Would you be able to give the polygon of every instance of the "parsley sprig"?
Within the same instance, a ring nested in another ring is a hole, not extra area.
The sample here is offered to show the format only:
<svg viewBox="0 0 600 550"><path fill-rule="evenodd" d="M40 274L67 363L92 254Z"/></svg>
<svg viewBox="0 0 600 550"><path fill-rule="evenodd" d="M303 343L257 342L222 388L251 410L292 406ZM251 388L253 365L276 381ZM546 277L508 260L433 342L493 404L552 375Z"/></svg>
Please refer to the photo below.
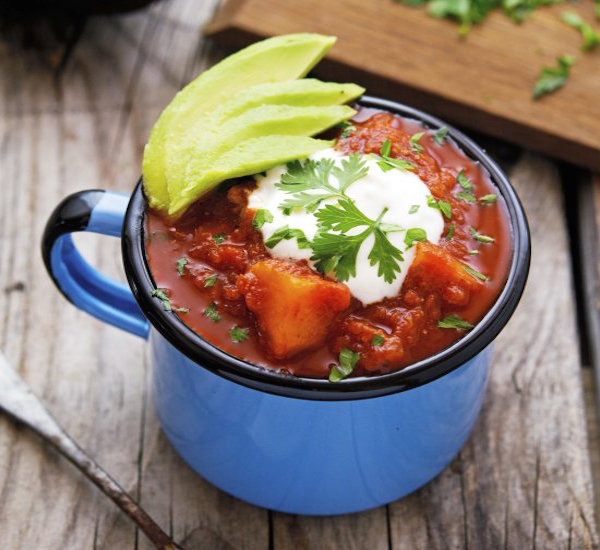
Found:
<svg viewBox="0 0 600 550"><path fill-rule="evenodd" d="M360 354L347 348L342 348L339 354L338 361L339 359L339 364L333 366L328 377L330 382L339 382L351 374L354 370L360 358Z"/></svg>

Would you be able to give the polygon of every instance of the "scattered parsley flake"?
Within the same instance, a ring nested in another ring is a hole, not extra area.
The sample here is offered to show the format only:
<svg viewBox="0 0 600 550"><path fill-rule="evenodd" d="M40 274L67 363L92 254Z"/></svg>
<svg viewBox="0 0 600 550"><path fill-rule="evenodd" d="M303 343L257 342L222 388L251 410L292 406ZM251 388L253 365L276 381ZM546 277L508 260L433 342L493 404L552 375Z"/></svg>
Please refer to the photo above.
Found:
<svg viewBox="0 0 600 550"><path fill-rule="evenodd" d="M465 173L464 170L461 169L458 174L456 179L460 186L466 191L471 192L472 190L472 182Z"/></svg>
<svg viewBox="0 0 600 550"><path fill-rule="evenodd" d="M497 202L497 198L498 198L496 194L488 194L479 198L479 200L482 204L487 205L493 204Z"/></svg>
<svg viewBox="0 0 600 550"><path fill-rule="evenodd" d="M496 242L494 238L484 234L479 233L477 230L471 227L470 232L474 240L484 243L489 244Z"/></svg>
<svg viewBox="0 0 600 550"><path fill-rule="evenodd" d="M436 143L437 144L441 146L445 141L449 132L448 128L444 126L438 129L433 136L433 139Z"/></svg>
<svg viewBox="0 0 600 550"><path fill-rule="evenodd" d="M384 336L380 334L375 334L377 335L374 335L371 342L373 347L379 347L383 345L385 341L385 340Z"/></svg>
<svg viewBox="0 0 600 550"><path fill-rule="evenodd" d="M256 212L252 222L252 226L256 229L260 229L266 223L271 223L274 219L272 214L268 209L258 208Z"/></svg>
<svg viewBox="0 0 600 550"><path fill-rule="evenodd" d="M464 202L471 203L475 203L477 200L474 195L470 192L458 192L457 194L456 192L456 197Z"/></svg>
<svg viewBox="0 0 600 550"><path fill-rule="evenodd" d="M330 382L339 382L351 374L355 368L360 358L360 354L353 351L347 348L342 348L338 358L339 364L333 366L328 377Z"/></svg>
<svg viewBox="0 0 600 550"><path fill-rule="evenodd" d="M444 328L464 330L470 330L475 327L470 323L464 320L456 315L453 314L445 316L442 320L438 321L437 326L440 328Z"/></svg>
<svg viewBox="0 0 600 550"><path fill-rule="evenodd" d="M178 276L180 277L184 275L184 269L185 267L188 263L188 259L184 256L178 259L176 263Z"/></svg>
<svg viewBox="0 0 600 550"><path fill-rule="evenodd" d="M380 155L373 155L374 157L379 159L377 163L381 170L385 172L389 171L395 168L404 171L411 171L415 169L415 165L410 162L403 159L395 158L390 157L391 151L391 142L388 138L383 144L380 150Z"/></svg>
<svg viewBox="0 0 600 550"><path fill-rule="evenodd" d="M243 342L247 340L249 336L249 329L236 326L234 326L229 330L231 340L235 343L239 343Z"/></svg>
<svg viewBox="0 0 600 550"><path fill-rule="evenodd" d="M285 225L274 232L264 243L267 248L274 248L277 244L283 240L290 240L296 238L297 242L298 248L303 249L311 248L311 244L306 237L302 230L294 228L289 228L289 226Z"/></svg>
<svg viewBox="0 0 600 550"><path fill-rule="evenodd" d="M419 209L420 207L420 205L416 204L415 205L411 205L411 206L408 211L408 215L416 213Z"/></svg>
<svg viewBox="0 0 600 550"><path fill-rule="evenodd" d="M597 31L578 14L571 11L564 11L561 18L563 22L579 31L583 41L581 48L588 51L594 49L600 42L600 32Z"/></svg>
<svg viewBox="0 0 600 550"><path fill-rule="evenodd" d="M454 235L455 229L455 228L454 224L450 224L448 227L448 230L446 235L445 238L447 241L451 240Z"/></svg>
<svg viewBox="0 0 600 550"><path fill-rule="evenodd" d="M157 288L152 291L151 295L160 299L162 302L163 307L165 311L172 311L181 313L185 313L189 312L189 308L181 307L173 308L169 297L167 289Z"/></svg>
<svg viewBox="0 0 600 550"><path fill-rule="evenodd" d="M218 275L216 273L204 279L204 287L207 288L213 287L216 283L218 279Z"/></svg>
<svg viewBox="0 0 600 550"><path fill-rule="evenodd" d="M343 139L347 138L353 133L356 131L356 127L351 123L348 121L342 121L338 126L342 131L339 138Z"/></svg>
<svg viewBox="0 0 600 550"><path fill-rule="evenodd" d="M574 57L567 55L562 55L557 58L557 67L543 67L540 73L539 78L535 85L533 92L533 98L538 99L544 95L554 92L565 84L570 74L570 68L575 61Z"/></svg>
<svg viewBox="0 0 600 550"><path fill-rule="evenodd" d="M412 135L409 141L411 146L412 151L416 154L420 154L424 149L424 147L423 146L419 144L420 139L425 135L424 131L420 132L419 132Z"/></svg>
<svg viewBox="0 0 600 550"><path fill-rule="evenodd" d="M407 249L413 246L415 242L422 242L427 240L427 235L425 230L421 228L411 228L407 230L406 235L404 241L406 245Z"/></svg>
<svg viewBox="0 0 600 550"><path fill-rule="evenodd" d="M218 311L218 310L217 306L215 302L211 302L211 304L204 309L203 313L206 317L215 322L221 321L221 317Z"/></svg>
<svg viewBox="0 0 600 550"><path fill-rule="evenodd" d="M279 206L279 208L281 211L283 215L288 216L291 214L292 209L289 207L285 207Z"/></svg>
<svg viewBox="0 0 600 550"><path fill-rule="evenodd" d="M487 281L488 277L482 273L469 266L463 263L463 267L467 273L478 279L483 281Z"/></svg>
<svg viewBox="0 0 600 550"><path fill-rule="evenodd" d="M476 249L473 249L469 251L469 254L472 255L476 255L480 254L480 251Z"/></svg>
<svg viewBox="0 0 600 550"><path fill-rule="evenodd" d="M213 237L214 242L218 245L222 244L227 238L227 235L223 233L217 233L219 234L215 234Z"/></svg>
<svg viewBox="0 0 600 550"><path fill-rule="evenodd" d="M429 207L434 208L440 210L445 217L449 220L453 217L452 216L451 205L447 202L441 199L437 200L430 194L427 198L427 203Z"/></svg>

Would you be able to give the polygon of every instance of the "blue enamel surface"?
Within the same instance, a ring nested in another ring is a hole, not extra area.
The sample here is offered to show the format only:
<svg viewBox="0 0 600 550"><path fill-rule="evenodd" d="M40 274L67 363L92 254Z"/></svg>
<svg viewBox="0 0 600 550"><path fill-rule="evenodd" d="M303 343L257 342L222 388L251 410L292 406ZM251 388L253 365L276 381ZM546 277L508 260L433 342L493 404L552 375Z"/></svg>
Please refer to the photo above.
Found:
<svg viewBox="0 0 600 550"><path fill-rule="evenodd" d="M70 233L59 237L55 242L51 252L51 264L52 272L62 291L76 306L103 321L142 337L147 337L149 330L149 323L140 310L128 286L105 276L87 263L75 246ZM120 193L106 192L92 211L86 230L91 232L120 237L129 196Z"/></svg>
<svg viewBox="0 0 600 550"><path fill-rule="evenodd" d="M391 502L413 491L436 476L458 452L469 435L480 409L489 371L490 347L461 367L440 379L414 389L383 397L344 401L308 401L273 395L241 386L211 373L185 357L156 331L152 331L151 338L155 405L165 433L181 456L204 478L226 492L259 506L291 513L322 515L356 512Z"/></svg>

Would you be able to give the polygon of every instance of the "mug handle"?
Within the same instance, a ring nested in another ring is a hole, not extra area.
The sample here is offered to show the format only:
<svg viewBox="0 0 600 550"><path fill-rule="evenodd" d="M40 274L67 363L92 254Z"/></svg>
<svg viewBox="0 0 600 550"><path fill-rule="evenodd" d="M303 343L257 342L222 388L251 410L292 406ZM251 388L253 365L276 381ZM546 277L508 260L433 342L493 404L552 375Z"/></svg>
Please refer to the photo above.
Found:
<svg viewBox="0 0 600 550"><path fill-rule="evenodd" d="M124 219L130 197L125 194L100 190L85 190L73 194L64 199L55 209L49 218L42 239L42 256L47 269L54 283L64 296L77 307L99 319L143 338L148 336L150 326L148 320L143 315L128 286L105 276L83 259L73 242L71 232L87 231L120 238Z"/></svg>

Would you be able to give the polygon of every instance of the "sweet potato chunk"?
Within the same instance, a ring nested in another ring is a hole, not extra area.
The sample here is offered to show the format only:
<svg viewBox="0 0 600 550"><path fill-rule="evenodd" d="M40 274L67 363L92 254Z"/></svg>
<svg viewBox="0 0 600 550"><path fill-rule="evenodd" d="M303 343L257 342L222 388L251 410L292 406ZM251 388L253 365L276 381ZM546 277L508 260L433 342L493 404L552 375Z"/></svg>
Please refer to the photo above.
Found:
<svg viewBox="0 0 600 550"><path fill-rule="evenodd" d="M444 302L454 305L465 305L469 300L471 293L482 288L483 282L472 275L465 269L465 265L440 247L427 242L420 242L417 246L416 256L411 266L407 277L421 289L428 292L436 292L440 294Z"/></svg>
<svg viewBox="0 0 600 550"><path fill-rule="evenodd" d="M324 343L332 323L337 314L349 307L350 301L349 289L345 285L325 279L315 273L309 267L274 259L268 259L253 264L247 273L238 277L237 284L246 301L247 308L256 315L262 341L270 354L279 359L287 358L301 351L317 347Z"/></svg>

